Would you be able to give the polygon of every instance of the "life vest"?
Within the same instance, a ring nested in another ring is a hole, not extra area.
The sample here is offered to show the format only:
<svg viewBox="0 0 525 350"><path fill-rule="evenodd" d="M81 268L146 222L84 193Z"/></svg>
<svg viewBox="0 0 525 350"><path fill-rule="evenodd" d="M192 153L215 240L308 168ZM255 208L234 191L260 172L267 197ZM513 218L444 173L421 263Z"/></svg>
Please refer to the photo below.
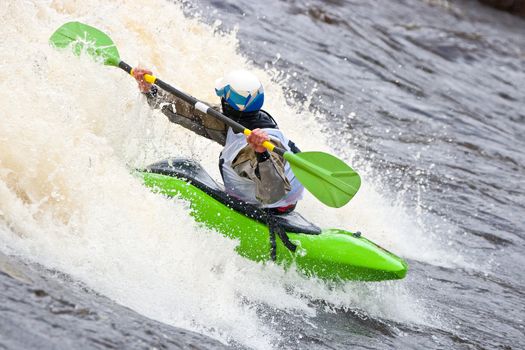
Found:
<svg viewBox="0 0 525 350"><path fill-rule="evenodd" d="M233 169L232 164L238 154L247 145L246 136L242 133L234 133L230 127L227 133L225 146L220 156L221 173L225 187L226 192L235 197L248 203L258 205L264 208L273 208L290 206L296 203L302 196L304 188L292 172L289 164L285 161L284 172L291 185L291 190L280 200L274 203L263 205L256 199L256 184L251 180L241 176ZM279 129L271 128L264 128L263 130L268 134L271 139L278 139L286 150L290 151L289 141Z"/></svg>

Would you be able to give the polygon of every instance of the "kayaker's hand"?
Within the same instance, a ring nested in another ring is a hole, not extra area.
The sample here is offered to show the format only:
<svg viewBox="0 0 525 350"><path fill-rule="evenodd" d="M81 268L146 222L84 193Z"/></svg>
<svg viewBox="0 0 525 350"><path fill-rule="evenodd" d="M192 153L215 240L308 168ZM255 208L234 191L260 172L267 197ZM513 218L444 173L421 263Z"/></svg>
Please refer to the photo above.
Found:
<svg viewBox="0 0 525 350"><path fill-rule="evenodd" d="M258 129L254 129L249 136L246 137L247 139L248 144L258 153L263 153L267 150L261 145L265 141L269 141L269 139L268 135L265 131Z"/></svg>
<svg viewBox="0 0 525 350"><path fill-rule="evenodd" d="M144 75L147 74L152 75L152 71L149 70L144 68L137 67L133 69L133 75L137 82L140 90L143 93L147 93L150 91L152 84L149 83L144 80Z"/></svg>

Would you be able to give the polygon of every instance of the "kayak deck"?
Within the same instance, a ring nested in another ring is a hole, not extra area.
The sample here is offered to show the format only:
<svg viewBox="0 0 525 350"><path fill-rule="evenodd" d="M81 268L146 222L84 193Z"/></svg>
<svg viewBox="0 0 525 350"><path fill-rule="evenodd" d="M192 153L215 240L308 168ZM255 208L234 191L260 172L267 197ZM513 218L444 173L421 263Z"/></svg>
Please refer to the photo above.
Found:
<svg viewBox="0 0 525 350"><path fill-rule="evenodd" d="M270 245L266 211L257 207L240 201L226 194L221 188L198 163L187 159L170 159L150 165L146 170L140 172L146 185L154 191L169 196L177 196L189 201L192 215L196 220L228 237L238 240L237 253L253 261L262 262L270 260ZM289 251L280 240L276 239L276 263L287 267L293 264L304 274L330 280L346 281L350 280L373 281L400 279L406 275L407 265L405 261L356 233L338 229L321 229L308 221L297 212L274 217L286 231L290 240L298 246L296 252Z"/></svg>

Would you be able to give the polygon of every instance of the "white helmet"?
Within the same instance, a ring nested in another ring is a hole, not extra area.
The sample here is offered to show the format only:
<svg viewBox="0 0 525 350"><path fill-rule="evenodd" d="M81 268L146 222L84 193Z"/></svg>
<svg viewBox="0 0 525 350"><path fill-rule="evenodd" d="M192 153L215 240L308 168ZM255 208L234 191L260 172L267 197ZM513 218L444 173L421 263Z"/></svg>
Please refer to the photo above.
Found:
<svg viewBox="0 0 525 350"><path fill-rule="evenodd" d="M222 78L217 80L215 89L217 96L223 98L233 109L243 112L250 112L260 110L264 102L264 90L262 85L258 78L253 74L244 70L235 70L227 74Z"/></svg>

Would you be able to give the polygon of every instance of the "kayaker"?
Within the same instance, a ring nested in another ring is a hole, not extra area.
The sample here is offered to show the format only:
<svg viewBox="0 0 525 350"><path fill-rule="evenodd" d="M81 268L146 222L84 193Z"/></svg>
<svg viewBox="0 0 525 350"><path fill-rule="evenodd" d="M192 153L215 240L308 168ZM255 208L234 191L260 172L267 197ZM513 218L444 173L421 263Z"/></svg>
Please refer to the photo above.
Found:
<svg viewBox="0 0 525 350"><path fill-rule="evenodd" d="M150 70L138 67L133 70L133 75L137 81L141 92L146 96L149 104L153 108L159 108L171 121L224 146L219 158L219 168L227 193L248 203L258 205L266 209L273 214L284 214L294 210L298 200L302 198L304 188L294 176L289 166L281 156L269 152L261 146L264 141L270 140L278 146L295 153L300 151L278 128L277 124L270 114L261 109L264 101L264 92L262 84L256 76L248 71L240 70L233 71L216 81L215 93L221 98L220 105L209 104L215 109L247 128L252 130L252 134L246 137L241 133L234 133L232 129L220 121L196 109L191 105L176 96L167 93L144 81L144 74L153 74Z"/></svg>

